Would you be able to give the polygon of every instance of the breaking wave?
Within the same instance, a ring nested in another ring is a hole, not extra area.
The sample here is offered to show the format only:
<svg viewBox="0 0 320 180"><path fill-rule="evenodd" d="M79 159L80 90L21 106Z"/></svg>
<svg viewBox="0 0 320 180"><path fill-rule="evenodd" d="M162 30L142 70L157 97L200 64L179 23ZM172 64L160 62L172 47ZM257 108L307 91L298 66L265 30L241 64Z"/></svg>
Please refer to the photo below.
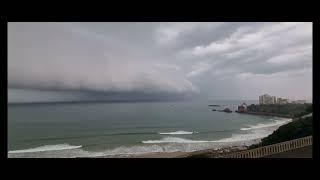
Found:
<svg viewBox="0 0 320 180"><path fill-rule="evenodd" d="M292 121L292 119L284 118L280 120L274 120L273 122L267 123L262 123L255 125L249 125L249 127L243 128L242 128L239 130L245 131L259 129L267 128L271 127L280 126L288 123Z"/></svg>
<svg viewBox="0 0 320 180"><path fill-rule="evenodd" d="M26 153L35 152L52 151L65 150L81 148L83 146L75 146L67 144L57 144L55 145L46 145L34 148L19 150L8 151L10 152L8 153Z"/></svg>
<svg viewBox="0 0 320 180"><path fill-rule="evenodd" d="M142 143L147 144L151 144L168 143L201 143L212 142L214 141L198 140L193 140L181 138L175 137L166 137L159 140L152 140L142 141Z"/></svg>
<svg viewBox="0 0 320 180"><path fill-rule="evenodd" d="M159 134L166 135L180 135L191 134L195 134L199 132L194 131L190 131L192 132L188 131L176 131L174 132L159 132Z"/></svg>

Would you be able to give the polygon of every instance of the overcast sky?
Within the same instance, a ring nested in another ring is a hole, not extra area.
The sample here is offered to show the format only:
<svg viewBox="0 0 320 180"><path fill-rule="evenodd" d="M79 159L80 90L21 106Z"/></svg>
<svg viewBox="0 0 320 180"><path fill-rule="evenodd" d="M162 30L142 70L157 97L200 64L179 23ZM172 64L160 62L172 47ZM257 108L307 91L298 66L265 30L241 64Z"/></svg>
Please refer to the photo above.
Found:
<svg viewBox="0 0 320 180"><path fill-rule="evenodd" d="M8 22L8 102L27 101L46 101L102 99L115 100L129 99L134 100L201 99L205 100L216 99L244 99L257 100L259 95L267 93L292 99L312 99L312 23L302 23L298 22L284 23L223 22L157 23L82 23L28 23Z"/></svg>

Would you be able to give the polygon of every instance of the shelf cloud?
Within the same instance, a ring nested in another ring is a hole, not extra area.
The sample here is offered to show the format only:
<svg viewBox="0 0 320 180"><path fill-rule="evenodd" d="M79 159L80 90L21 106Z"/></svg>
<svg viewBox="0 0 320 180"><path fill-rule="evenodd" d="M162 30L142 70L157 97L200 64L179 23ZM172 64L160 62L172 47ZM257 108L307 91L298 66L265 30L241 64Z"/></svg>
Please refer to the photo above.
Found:
<svg viewBox="0 0 320 180"><path fill-rule="evenodd" d="M288 95L287 91L291 90L288 96L298 98L312 98L312 23L304 22L279 22L275 23L225 22L214 23L204 22L189 23L185 22L157 23L148 22L132 23L30 23L8 22L8 78L9 100L20 93L20 97L27 97L28 93L23 95L25 91L56 92L54 96L72 99L119 99L123 98L136 100L143 99L180 99L194 97L200 97L205 99L244 98L254 99L258 95L265 92L277 95ZM291 91L300 88L293 80L301 80L299 86L305 87L303 91ZM266 78L271 87L265 87L262 80ZM30 101L38 98L33 95ZM46 96L38 96L45 100ZM250 88L250 92L244 89Z"/></svg>

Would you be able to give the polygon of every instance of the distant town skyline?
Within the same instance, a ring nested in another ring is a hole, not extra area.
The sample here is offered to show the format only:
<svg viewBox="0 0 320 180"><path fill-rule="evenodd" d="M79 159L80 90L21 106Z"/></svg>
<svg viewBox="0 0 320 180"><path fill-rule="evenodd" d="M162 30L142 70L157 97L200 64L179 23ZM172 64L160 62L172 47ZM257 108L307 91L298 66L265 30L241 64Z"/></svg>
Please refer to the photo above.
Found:
<svg viewBox="0 0 320 180"><path fill-rule="evenodd" d="M80 23L8 22L8 102L59 101L102 100L198 100L258 100L259 95L268 94L293 100L312 100L312 22L192 22L188 23L176 22L140 22Z"/></svg>

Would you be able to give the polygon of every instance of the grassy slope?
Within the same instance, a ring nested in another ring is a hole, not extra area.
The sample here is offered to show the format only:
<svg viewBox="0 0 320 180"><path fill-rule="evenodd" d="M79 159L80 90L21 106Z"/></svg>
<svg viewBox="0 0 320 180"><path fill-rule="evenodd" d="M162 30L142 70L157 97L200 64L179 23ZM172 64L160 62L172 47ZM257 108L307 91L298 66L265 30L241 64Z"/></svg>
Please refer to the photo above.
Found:
<svg viewBox="0 0 320 180"><path fill-rule="evenodd" d="M255 148L257 147L269 145L286 141L304 137L312 135L313 132L312 127L312 121L313 117L311 116L312 117L301 118L280 127L270 135L268 137L261 139L261 143L250 146L250 148Z"/></svg>

